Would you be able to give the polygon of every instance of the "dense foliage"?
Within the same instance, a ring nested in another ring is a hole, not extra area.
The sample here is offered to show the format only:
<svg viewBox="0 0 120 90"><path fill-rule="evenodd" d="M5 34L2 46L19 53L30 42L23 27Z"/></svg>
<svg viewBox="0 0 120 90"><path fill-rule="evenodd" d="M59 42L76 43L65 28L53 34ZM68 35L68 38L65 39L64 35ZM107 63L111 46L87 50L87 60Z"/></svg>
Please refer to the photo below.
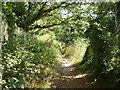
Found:
<svg viewBox="0 0 120 90"><path fill-rule="evenodd" d="M119 87L120 85L120 29L120 10L119 5L120 7L120 2L115 3L113 2L99 2L101 3L93 2L89 3L75 2L50 2L52 3L46 2L2 2L2 15L3 21L7 26L3 32L5 33L4 38L2 45L2 59L3 63L2 67L3 71L2 73L3 81L2 79L3 88L20 88L29 87L27 88L42 87L46 83L52 82L53 78L53 75L56 76L56 68L55 68L58 64L58 52L67 56L73 55L76 57L73 59L78 59L80 62L79 66L90 73L92 73L92 78L94 82L100 82L101 87ZM85 57L80 58L82 52ZM103 82L107 85L103 86L101 82ZM9 37L6 39L6 34ZM79 48L85 48L83 49L77 49Z"/></svg>
<svg viewBox="0 0 120 90"><path fill-rule="evenodd" d="M56 58L55 51L53 47L50 48L46 46L46 43L44 43L36 39L38 38L34 37L32 36L34 35L27 35L25 36L17 36L13 38L14 43L13 46L12 44L13 48L8 41L5 41L3 44L2 50L3 50L2 56L3 60L3 80L4 82L3 87L13 88L20 87L18 88L31 87L41 87L41 85L43 85L45 81L50 80L52 80L53 76L55 72L54 69L54 65L56 61L57 63ZM11 53L11 47L12 49L13 50Z"/></svg>
<svg viewBox="0 0 120 90"><path fill-rule="evenodd" d="M115 27L116 27L116 22L115 17L116 19L115 12L115 4L113 3L102 3L98 4L98 9L96 14L97 16L96 18L89 21L90 25L86 32L85 33L87 38L89 38L90 42L90 44L87 50L84 58L82 62L81 61L81 65L88 61L88 66L87 66L92 73L95 80L101 83L101 82L108 83L108 85L104 86L104 87L108 87L110 85L109 87L114 87L115 87L116 83L119 83L120 68L119 67L119 55L118 40L118 36L116 34L117 31ZM113 83L112 84L111 86L109 83ZM104 6L104 10L103 8ZM108 7L105 7L106 6Z"/></svg>

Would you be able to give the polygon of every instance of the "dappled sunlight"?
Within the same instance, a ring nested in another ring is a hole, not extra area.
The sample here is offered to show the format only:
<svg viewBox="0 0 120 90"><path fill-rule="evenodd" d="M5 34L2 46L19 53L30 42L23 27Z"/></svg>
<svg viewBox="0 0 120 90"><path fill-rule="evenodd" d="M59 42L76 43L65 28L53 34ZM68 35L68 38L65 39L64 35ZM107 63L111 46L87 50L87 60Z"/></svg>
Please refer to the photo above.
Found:
<svg viewBox="0 0 120 90"><path fill-rule="evenodd" d="M75 76L62 76L62 78L71 79L81 78L85 78L87 74L79 74Z"/></svg>
<svg viewBox="0 0 120 90"><path fill-rule="evenodd" d="M72 60L66 59L64 56L62 60L61 59L62 65L62 70L61 77L60 77L56 80L55 87L58 88L77 88L75 87L80 88L84 88L89 87L91 83L87 81L87 78L85 78L89 75L85 74L81 74L79 70L76 68L75 67L74 62Z"/></svg>
<svg viewBox="0 0 120 90"><path fill-rule="evenodd" d="M62 66L64 67L68 67L72 65L73 65L73 64L72 60L71 63L69 59L64 59L60 62L62 62Z"/></svg>
<svg viewBox="0 0 120 90"><path fill-rule="evenodd" d="M71 66L71 64L64 64L65 67Z"/></svg>
<svg viewBox="0 0 120 90"><path fill-rule="evenodd" d="M79 74L74 77L75 78L86 78L84 77L88 74Z"/></svg>
<svg viewBox="0 0 120 90"><path fill-rule="evenodd" d="M52 90L54 86L57 88L90 88L90 87L94 88L98 87L113 88L120 87L120 1L115 3L115 0L110 0L114 2L106 2L106 0L99 0L100 2L78 2L69 0L67 3L62 0L53 0L53 2L28 2L25 0L25 2L5 2L1 3L1 12L2 17L1 24L2 26L0 30L1 34L1 39L0 47L1 51L0 56L2 61L1 70L4 71L0 74L2 78L1 81L0 90L6 88L4 89L13 88L52 88Z"/></svg>

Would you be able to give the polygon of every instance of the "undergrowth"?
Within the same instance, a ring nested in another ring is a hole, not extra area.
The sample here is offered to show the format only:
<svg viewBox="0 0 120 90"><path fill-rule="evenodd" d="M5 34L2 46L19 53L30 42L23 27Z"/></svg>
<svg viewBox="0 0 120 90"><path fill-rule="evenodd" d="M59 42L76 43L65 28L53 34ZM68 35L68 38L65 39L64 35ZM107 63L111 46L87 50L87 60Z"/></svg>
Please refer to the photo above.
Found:
<svg viewBox="0 0 120 90"><path fill-rule="evenodd" d="M2 47L2 64L3 62L2 68L3 70L2 75L3 80L2 81L2 87L5 88L44 88L44 86L48 88L52 87L51 86L51 82L53 81L54 77L58 75L58 73L56 70L56 69L55 65L59 63L60 66L60 64L58 60L57 60L59 56L58 57L59 52L59 48L58 50L56 46L55 48L55 45L49 46L46 44L48 43L40 40L34 35L28 34L30 35L22 35L14 37L13 37L12 41L10 41L4 40Z"/></svg>

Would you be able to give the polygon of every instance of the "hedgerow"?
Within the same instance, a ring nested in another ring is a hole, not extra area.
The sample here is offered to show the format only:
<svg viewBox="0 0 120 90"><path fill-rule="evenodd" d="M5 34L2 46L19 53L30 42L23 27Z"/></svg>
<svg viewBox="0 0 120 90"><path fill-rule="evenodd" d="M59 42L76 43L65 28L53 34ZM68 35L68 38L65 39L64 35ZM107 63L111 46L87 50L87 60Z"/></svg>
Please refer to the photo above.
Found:
<svg viewBox="0 0 120 90"><path fill-rule="evenodd" d="M55 73L54 64L56 61L56 55L54 49L54 47L47 47L45 42L43 42L39 40L35 37L34 36L29 34L30 35L25 35L13 37L13 39L11 42L6 40L4 42L2 48L2 56L3 60L2 61L3 65L2 66L3 70L2 75L3 81L2 79L3 87L4 88L21 88L30 87L28 88L37 87L41 87L45 82L49 82L53 77ZM12 48L11 46L12 43Z"/></svg>

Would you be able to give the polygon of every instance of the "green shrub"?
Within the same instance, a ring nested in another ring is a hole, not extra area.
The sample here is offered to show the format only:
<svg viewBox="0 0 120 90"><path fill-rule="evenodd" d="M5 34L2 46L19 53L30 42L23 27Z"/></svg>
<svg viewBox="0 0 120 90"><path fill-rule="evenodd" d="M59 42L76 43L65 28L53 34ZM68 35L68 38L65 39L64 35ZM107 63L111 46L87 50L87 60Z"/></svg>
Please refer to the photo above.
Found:
<svg viewBox="0 0 120 90"><path fill-rule="evenodd" d="M50 47L50 48L46 46L46 43L42 42L32 35L24 35L22 36L18 36L14 37L12 41L4 41L3 45L2 46L2 52L3 66L2 64L3 70L2 75L3 81L3 88L24 88L26 87L31 88L36 87L40 87L46 82L48 82L48 80L52 80L53 76L51 76L55 74L54 65L55 61L56 63L56 52L54 52L54 47ZM12 48L11 46L12 44Z"/></svg>

